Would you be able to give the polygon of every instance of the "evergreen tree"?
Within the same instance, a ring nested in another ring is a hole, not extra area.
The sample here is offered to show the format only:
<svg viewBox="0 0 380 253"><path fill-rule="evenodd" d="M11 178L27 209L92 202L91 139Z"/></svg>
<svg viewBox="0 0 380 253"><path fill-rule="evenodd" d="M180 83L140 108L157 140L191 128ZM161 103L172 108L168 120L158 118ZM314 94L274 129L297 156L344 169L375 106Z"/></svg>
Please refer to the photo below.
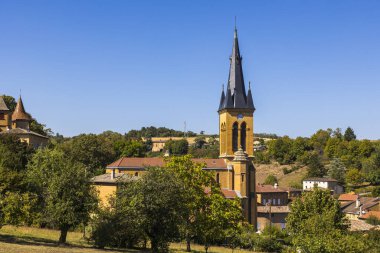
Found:
<svg viewBox="0 0 380 253"><path fill-rule="evenodd" d="M356 136L353 129L350 127L348 127L345 132L344 135L344 140L349 141L356 140Z"/></svg>

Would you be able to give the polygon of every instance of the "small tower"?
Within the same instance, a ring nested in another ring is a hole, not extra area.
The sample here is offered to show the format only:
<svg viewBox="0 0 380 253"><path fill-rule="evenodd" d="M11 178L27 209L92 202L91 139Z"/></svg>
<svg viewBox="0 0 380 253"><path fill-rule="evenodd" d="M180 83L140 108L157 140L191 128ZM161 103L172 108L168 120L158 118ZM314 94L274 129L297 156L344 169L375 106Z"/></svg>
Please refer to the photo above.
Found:
<svg viewBox="0 0 380 253"><path fill-rule="evenodd" d="M10 111L5 102L3 96L0 96L0 132L3 132L9 130L11 125L10 115Z"/></svg>
<svg viewBox="0 0 380 253"><path fill-rule="evenodd" d="M249 157L253 157L253 114L255 110L252 97L251 88L249 84L248 95L246 92L244 81L242 66L242 58L240 54L238 41L237 30L235 27L234 36L234 40L232 54L230 58L230 67L226 95L223 88L218 111L219 115L220 157L229 159L230 160L233 158L234 154L240 147L247 153Z"/></svg>
<svg viewBox="0 0 380 253"><path fill-rule="evenodd" d="M12 115L12 128L19 128L27 130L29 130L31 120L32 120L31 116L25 111L21 96L20 96L16 106L15 110Z"/></svg>

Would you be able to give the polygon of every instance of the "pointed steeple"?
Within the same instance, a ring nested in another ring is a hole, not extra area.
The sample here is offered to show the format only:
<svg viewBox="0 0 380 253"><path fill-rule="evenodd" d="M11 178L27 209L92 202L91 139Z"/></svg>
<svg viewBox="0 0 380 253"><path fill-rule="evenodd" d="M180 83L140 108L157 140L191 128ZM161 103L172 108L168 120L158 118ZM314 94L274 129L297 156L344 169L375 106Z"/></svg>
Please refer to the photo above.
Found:
<svg viewBox="0 0 380 253"><path fill-rule="evenodd" d="M255 110L255 109L253 101L251 89L251 85L249 81L249 87L247 97L247 108L252 109L254 112Z"/></svg>
<svg viewBox="0 0 380 253"><path fill-rule="evenodd" d="M20 94L20 96L15 109L12 115L12 121L22 120L25 121L31 121L31 116L25 111L21 96Z"/></svg>
<svg viewBox="0 0 380 253"><path fill-rule="evenodd" d="M244 81L243 71L242 66L242 58L240 53L237 30L235 23L234 36L233 46L232 53L230 59L230 65L228 82L227 91L225 95L224 103L223 107L219 106L219 111L223 109L231 108L246 109L246 108L254 110L253 102L252 97L250 90L248 92L249 97L247 97Z"/></svg>
<svg viewBox="0 0 380 253"><path fill-rule="evenodd" d="M234 35L234 39L232 53L230 60L229 81L230 90L231 90L234 101L234 108L242 108L246 107L246 94L243 75L242 64L242 58L240 54L238 39L237 30L235 26Z"/></svg>
<svg viewBox="0 0 380 253"><path fill-rule="evenodd" d="M225 98L224 85L223 83L222 88L222 92L221 96L220 103L218 111L222 109L223 107L224 102Z"/></svg>

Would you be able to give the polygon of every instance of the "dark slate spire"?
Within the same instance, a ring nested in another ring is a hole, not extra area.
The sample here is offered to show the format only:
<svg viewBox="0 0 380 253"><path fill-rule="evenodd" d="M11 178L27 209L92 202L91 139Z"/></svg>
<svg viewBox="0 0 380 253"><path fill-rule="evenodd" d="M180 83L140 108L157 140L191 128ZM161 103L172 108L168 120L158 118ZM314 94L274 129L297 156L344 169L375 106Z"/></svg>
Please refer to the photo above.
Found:
<svg viewBox="0 0 380 253"><path fill-rule="evenodd" d="M251 86L249 81L249 87L247 97L247 108L252 109L253 109L254 112L255 110L255 109L254 105L251 91Z"/></svg>
<svg viewBox="0 0 380 253"><path fill-rule="evenodd" d="M224 89L224 85L222 85L222 92L220 102L219 109L217 110L221 110L223 108L225 97Z"/></svg>
<svg viewBox="0 0 380 253"><path fill-rule="evenodd" d="M250 90L248 92L249 97L247 97L244 81L242 66L242 58L240 54L238 39L237 30L235 26L234 35L234 40L233 45L232 54L230 58L230 66L228 83L227 88L227 92L224 100L223 107L219 106L219 111L223 109L232 108L237 108L241 109L246 108L254 110L253 102L252 97Z"/></svg>

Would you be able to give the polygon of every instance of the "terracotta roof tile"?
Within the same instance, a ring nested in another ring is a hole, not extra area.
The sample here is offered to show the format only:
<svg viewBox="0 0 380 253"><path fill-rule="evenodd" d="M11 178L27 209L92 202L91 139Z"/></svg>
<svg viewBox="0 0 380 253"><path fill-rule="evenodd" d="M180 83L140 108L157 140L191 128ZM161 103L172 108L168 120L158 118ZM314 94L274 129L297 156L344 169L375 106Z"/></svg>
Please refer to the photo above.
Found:
<svg viewBox="0 0 380 253"><path fill-rule="evenodd" d="M32 119L30 115L25 111L21 96L20 96L16 106L15 110L12 115L12 121L21 120L26 120L30 121Z"/></svg>
<svg viewBox="0 0 380 253"><path fill-rule="evenodd" d="M371 216L378 217L376 218L380 219L380 211L369 211L369 212L365 214L360 217L362 219L367 219Z"/></svg>
<svg viewBox="0 0 380 253"><path fill-rule="evenodd" d="M221 191L225 198L229 199L233 199L237 197L240 198L241 198L241 196L240 192L238 192L234 190L225 189L221 189Z"/></svg>
<svg viewBox="0 0 380 253"><path fill-rule="evenodd" d="M156 157L148 158L130 158L124 157L108 165L107 168L140 168L152 166L163 167L165 163L163 158ZM209 168L221 168L223 169L227 167L227 166L223 159L192 159L194 162L199 163L205 163L208 169Z"/></svg>
<svg viewBox="0 0 380 253"><path fill-rule="evenodd" d="M340 201L355 201L357 200L359 196L355 194L341 194L338 199Z"/></svg>
<svg viewBox="0 0 380 253"><path fill-rule="evenodd" d="M265 193L276 192L280 192L287 193L287 191L286 190L279 187L275 188L273 185L269 185L257 184L256 187L256 192L259 193Z"/></svg>

